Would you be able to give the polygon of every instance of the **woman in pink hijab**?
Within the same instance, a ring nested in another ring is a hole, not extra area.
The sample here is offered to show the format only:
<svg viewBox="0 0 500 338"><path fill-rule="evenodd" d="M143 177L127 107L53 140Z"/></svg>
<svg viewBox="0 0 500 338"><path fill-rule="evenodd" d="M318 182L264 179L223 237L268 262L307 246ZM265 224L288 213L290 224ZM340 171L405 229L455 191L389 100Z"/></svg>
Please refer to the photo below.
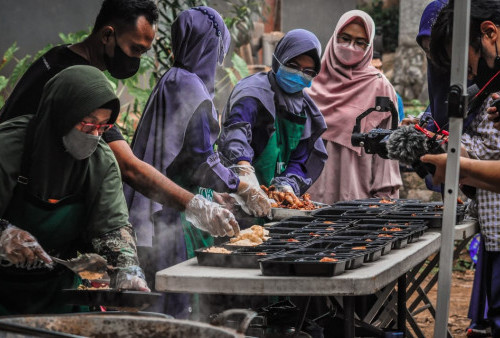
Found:
<svg viewBox="0 0 500 338"><path fill-rule="evenodd" d="M312 199L330 204L339 201L374 197L379 198L399 198L398 190L402 183L400 175L398 162L383 159L376 155L366 154L362 148L351 146L351 135L356 117L367 109L375 106L375 96L386 96L397 104L396 92L384 75L371 65L375 27L373 20L367 13L359 10L353 10L346 13L341 17L327 46L321 64L321 70L308 92L324 115L328 130L321 136L325 141L329 158L320 177L310 189ZM391 121L391 113L374 112L361 121L362 132L367 132L374 128L390 129Z"/></svg>

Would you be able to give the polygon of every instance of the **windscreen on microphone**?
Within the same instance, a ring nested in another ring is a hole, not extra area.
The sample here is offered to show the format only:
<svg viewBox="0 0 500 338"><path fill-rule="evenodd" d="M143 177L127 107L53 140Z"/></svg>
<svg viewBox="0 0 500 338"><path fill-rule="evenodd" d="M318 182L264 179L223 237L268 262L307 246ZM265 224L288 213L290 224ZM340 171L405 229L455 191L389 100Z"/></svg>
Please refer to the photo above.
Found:
<svg viewBox="0 0 500 338"><path fill-rule="evenodd" d="M404 164L411 165L420 159L420 157L428 153L429 149L427 141L427 136L415 129L414 126L403 126L395 130L390 136L386 145L389 158L400 162Z"/></svg>

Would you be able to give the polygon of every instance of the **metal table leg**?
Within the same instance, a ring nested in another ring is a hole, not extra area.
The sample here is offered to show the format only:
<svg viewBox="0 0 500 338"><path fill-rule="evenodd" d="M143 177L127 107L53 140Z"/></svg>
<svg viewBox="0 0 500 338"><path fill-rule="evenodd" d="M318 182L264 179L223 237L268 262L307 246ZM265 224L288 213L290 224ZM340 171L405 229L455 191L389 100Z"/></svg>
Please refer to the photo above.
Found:
<svg viewBox="0 0 500 338"><path fill-rule="evenodd" d="M346 338L353 338L355 334L354 313L354 297L352 296L344 296L343 299L344 321L344 334Z"/></svg>
<svg viewBox="0 0 500 338"><path fill-rule="evenodd" d="M398 307L398 330L405 333L404 334L406 337L406 310L407 312L406 305L406 273L398 278L397 309Z"/></svg>

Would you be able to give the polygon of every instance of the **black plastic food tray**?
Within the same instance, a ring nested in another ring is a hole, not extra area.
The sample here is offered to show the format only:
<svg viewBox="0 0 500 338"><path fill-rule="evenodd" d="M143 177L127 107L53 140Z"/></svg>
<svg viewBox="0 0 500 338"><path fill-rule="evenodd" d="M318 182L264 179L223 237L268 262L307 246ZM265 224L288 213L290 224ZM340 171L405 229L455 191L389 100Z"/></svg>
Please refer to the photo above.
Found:
<svg viewBox="0 0 500 338"><path fill-rule="evenodd" d="M316 217L308 216L292 216L294 217L289 217L282 220L279 222L292 222L309 223L317 220L317 218Z"/></svg>
<svg viewBox="0 0 500 338"><path fill-rule="evenodd" d="M345 214L345 210L337 209L335 209L331 207L327 207L325 208L317 209L311 213L311 216L319 218L324 218L328 219L333 218L338 219L344 212Z"/></svg>
<svg viewBox="0 0 500 338"><path fill-rule="evenodd" d="M322 238L320 239L315 239L305 244L304 247L305 248L315 249L332 250L336 247L341 245L346 242L343 240L335 240Z"/></svg>
<svg viewBox="0 0 500 338"><path fill-rule="evenodd" d="M438 228L442 226L442 212L423 212L401 211L392 211L388 213L382 215L379 217L386 219L390 219L410 222L415 220L419 220L426 221L429 227L434 228ZM460 222L464 215L456 214L456 223Z"/></svg>
<svg viewBox="0 0 500 338"><path fill-rule="evenodd" d="M319 276L330 277L341 274L345 271L346 261L347 260L335 257L338 260L334 262L319 262L324 256L287 255L273 256L259 261L261 271L263 275L268 276Z"/></svg>
<svg viewBox="0 0 500 338"><path fill-rule="evenodd" d="M288 221L284 221L284 220L277 223L276 223L271 226L266 228L267 229L271 229L276 227L279 228L292 228L297 229L302 228L306 226L312 222L308 222Z"/></svg>
<svg viewBox="0 0 500 338"><path fill-rule="evenodd" d="M381 257L383 248L384 246L380 244L372 244L362 241L349 241L336 248L335 252L349 253L354 252L361 252L365 254L364 258L364 262L372 262L377 260ZM354 247L367 247L363 250L353 250Z"/></svg>
<svg viewBox="0 0 500 338"><path fill-rule="evenodd" d="M335 236L337 235L332 236L333 241L334 240L357 241L361 241L371 245L378 245L382 247L381 255L385 255L389 254L392 250L393 245L396 240L396 237L386 238L377 237L377 234L373 234L371 235L366 235L362 237L356 236Z"/></svg>
<svg viewBox="0 0 500 338"><path fill-rule="evenodd" d="M335 249L331 250L318 249L314 248L303 247L292 251L286 252L286 255L290 254L291 255L314 256L325 256L335 258L342 259L346 261L346 265L345 269L348 270L354 269L359 267L363 264L365 253L353 252L347 253L339 252L335 252Z"/></svg>
<svg viewBox="0 0 500 338"><path fill-rule="evenodd" d="M356 211L357 210L346 211L346 212L342 214L342 218L347 219L363 219L363 220L367 219L378 218L385 213L385 210L381 209L364 209L366 210L362 210Z"/></svg>
<svg viewBox="0 0 500 338"><path fill-rule="evenodd" d="M229 254L205 252L201 249L195 250L195 253L198 260L198 264L204 266L212 266L236 268L259 268L258 260L265 258L271 255L281 253L282 249L265 249L263 250L259 249L253 248L246 248L238 249Z"/></svg>
<svg viewBox="0 0 500 338"><path fill-rule="evenodd" d="M412 230L409 226L403 227L405 226L400 226L402 230L400 231L383 231L382 227L391 228L391 226L387 225L361 224L363 225L357 225L356 229L365 230L371 230L375 235L385 234L393 236L394 239L393 244L393 249L398 249L406 247L410 238L412 234ZM392 226L393 227L397 226Z"/></svg>
<svg viewBox="0 0 500 338"><path fill-rule="evenodd" d="M332 224L316 223L312 223L304 228L303 230L310 231L322 231L330 234L334 234L336 233L345 231L349 226L349 223L339 224Z"/></svg>

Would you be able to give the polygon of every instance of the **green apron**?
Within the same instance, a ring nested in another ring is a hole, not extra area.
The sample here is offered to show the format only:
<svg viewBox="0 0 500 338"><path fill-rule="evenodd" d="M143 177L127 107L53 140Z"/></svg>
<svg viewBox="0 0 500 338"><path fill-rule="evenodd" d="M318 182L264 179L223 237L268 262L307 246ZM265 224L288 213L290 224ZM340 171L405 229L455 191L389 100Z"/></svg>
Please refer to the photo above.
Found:
<svg viewBox="0 0 500 338"><path fill-rule="evenodd" d="M261 154L253 162L253 166L259 183L269 186L273 178L280 174L285 170L291 155L298 145L304 130L305 124L307 118L305 114L299 116L286 112L276 112L275 125L275 131L271 136L266 146ZM281 300L279 296L269 296L269 304L275 303ZM260 217L255 222L262 225L267 221Z"/></svg>
<svg viewBox="0 0 500 338"><path fill-rule="evenodd" d="M14 225L32 234L49 255L56 255L64 259L75 257L77 253L76 244L81 236L83 227L80 220L84 219L85 211L82 199L75 196L66 198L54 204L43 201L25 192L25 187L19 183L4 217ZM0 265L0 315L17 314L52 313L62 313L88 311L88 307L82 307L65 304L59 294L60 290L70 288L76 288L82 280L76 274L64 267L57 265L51 270L44 268L33 269L17 268L4 259Z"/></svg>
<svg viewBox="0 0 500 338"><path fill-rule="evenodd" d="M269 186L273 178L280 174L285 170L291 155L299 143L302 136L307 118L305 114L299 116L285 111L276 113L275 124L275 131L271 136L266 146L262 152L253 162L257 178L260 184Z"/></svg>

